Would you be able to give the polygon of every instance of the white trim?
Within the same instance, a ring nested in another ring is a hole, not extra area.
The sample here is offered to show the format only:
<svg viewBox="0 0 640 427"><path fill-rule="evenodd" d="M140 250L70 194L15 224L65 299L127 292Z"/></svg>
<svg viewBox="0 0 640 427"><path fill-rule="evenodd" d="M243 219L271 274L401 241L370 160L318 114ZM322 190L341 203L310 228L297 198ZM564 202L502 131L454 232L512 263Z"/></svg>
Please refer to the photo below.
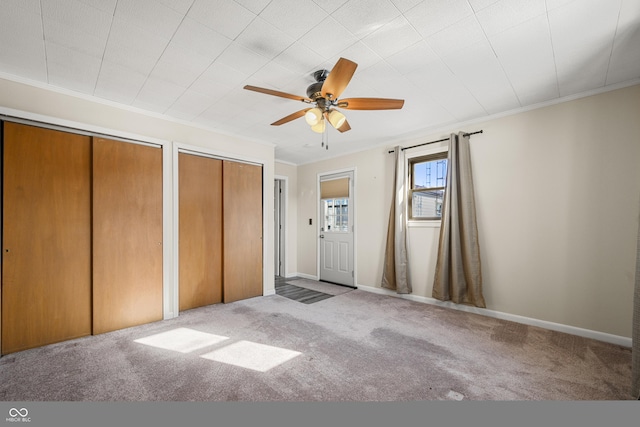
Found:
<svg viewBox="0 0 640 427"><path fill-rule="evenodd" d="M164 120L186 126L201 129L215 133L275 148L276 144L228 132L198 123L179 119L162 114L102 98L58 87L39 81L0 71L0 79L37 88L56 93L130 112ZM401 145L400 141L414 140L426 136L449 131L453 128L459 128L474 124L492 120L558 104L620 89L640 84L640 77L623 82L607 85L587 91L552 99L528 106L514 109L505 112L484 116L461 122L452 122L433 127L422 129L402 135L395 145ZM366 148L346 151L326 158L316 159L298 164L273 158L275 162L296 166L301 166L314 163L320 160L329 160L369 150L374 148L389 147L389 141L385 140Z"/></svg>
<svg viewBox="0 0 640 427"><path fill-rule="evenodd" d="M274 175L274 180L279 180L283 181L284 191L282 202L283 202L280 207L281 211L281 225L284 229L283 236L284 242L281 242L281 245L284 249L279 252L284 253L284 259L281 259L281 267L280 271L283 273L283 277L287 277L287 264L286 259L288 255L288 228L287 224L288 216L288 209L289 197L288 193L289 189L289 177L282 175Z"/></svg>
<svg viewBox="0 0 640 427"><path fill-rule="evenodd" d="M30 112L0 106L0 119L13 122L38 126L75 133L86 134L92 136L108 137L117 139L121 139L125 142L138 143L145 143L155 145L160 145L169 144L168 140L159 139L141 135L88 124Z"/></svg>
<svg viewBox="0 0 640 427"><path fill-rule="evenodd" d="M299 273L294 273L290 275L287 276L287 278L298 277L311 280L319 281L319 277L316 275L312 275L304 273L301 273L297 272Z"/></svg>
<svg viewBox="0 0 640 427"><path fill-rule="evenodd" d="M407 228L440 228L441 226L441 221L439 220L408 220L407 223Z"/></svg>
<svg viewBox="0 0 640 427"><path fill-rule="evenodd" d="M355 172L356 168L357 167L348 167L350 168L345 168L334 170L322 172L318 172L317 174L318 182L319 182L321 177L332 175L342 174L346 174L353 171Z"/></svg>
<svg viewBox="0 0 640 427"><path fill-rule="evenodd" d="M178 302L176 296L172 293L173 287L173 271L177 270L176 265L171 262L174 258L174 252L177 252L175 244L174 235L172 227L174 222L173 213L173 202L172 181L173 177L172 160L172 145L168 143L162 145L163 181L163 318L166 319L177 317L178 313Z"/></svg>
<svg viewBox="0 0 640 427"><path fill-rule="evenodd" d="M274 159L275 163L279 163L292 166L298 166L295 163L283 160L275 160Z"/></svg>
<svg viewBox="0 0 640 427"><path fill-rule="evenodd" d="M172 275L172 284L171 288L167 290L166 301L166 305L171 308L173 317L179 317L179 184L178 175L179 155L178 157L179 149L178 144L174 142L172 145L171 155L170 157L171 161L172 207L172 220L171 232L174 248L171 264L173 268Z"/></svg>
<svg viewBox="0 0 640 427"><path fill-rule="evenodd" d="M162 145L160 142L151 142L143 141L139 138L128 138L116 136L109 133L92 131L87 130L76 127L66 126L41 121L2 114L0 112L0 120L9 123L15 123L44 129L70 133L70 134L86 136L93 138L101 138L116 141L151 147L158 148Z"/></svg>
<svg viewBox="0 0 640 427"><path fill-rule="evenodd" d="M412 145L419 139L439 134L443 134L447 138L453 129L459 129L505 117L514 115L567 102L633 86L640 84L640 77L635 79L619 83L608 85L595 89L587 91L552 99L528 106L517 108L503 112L479 117L472 119L460 122L453 121L399 135L398 138L391 141L387 138L386 140L377 142L373 140L371 146L346 151L327 157L318 158L296 164L296 166L302 166L315 163L321 161L325 161L343 157L379 148L392 149L398 145L402 146L404 142Z"/></svg>
<svg viewBox="0 0 640 427"><path fill-rule="evenodd" d="M182 143L177 141L173 141L173 144L177 147L178 151L187 154L191 154L200 156L220 159L225 160L225 159L240 162L254 164L262 166L266 164L265 160L249 156L242 155L212 148Z"/></svg>
<svg viewBox="0 0 640 427"><path fill-rule="evenodd" d="M390 290L377 287L362 285L357 285L357 289L373 293L395 297L457 310L482 315L489 317L505 320L565 333L627 347L632 347L632 339L625 337L592 330L547 321L498 311L447 302L443 302L435 299L416 295L406 294L398 294Z"/></svg>
<svg viewBox="0 0 640 427"><path fill-rule="evenodd" d="M411 152L405 151L405 159L409 164L409 160L414 158L433 155L440 153L448 153L449 149L449 139L446 141L442 141L438 143L435 143L421 147L418 147L411 149Z"/></svg>
<svg viewBox="0 0 640 427"><path fill-rule="evenodd" d="M264 291L263 296L268 296L273 295L277 294L276 293L275 287L274 289L266 291Z"/></svg>

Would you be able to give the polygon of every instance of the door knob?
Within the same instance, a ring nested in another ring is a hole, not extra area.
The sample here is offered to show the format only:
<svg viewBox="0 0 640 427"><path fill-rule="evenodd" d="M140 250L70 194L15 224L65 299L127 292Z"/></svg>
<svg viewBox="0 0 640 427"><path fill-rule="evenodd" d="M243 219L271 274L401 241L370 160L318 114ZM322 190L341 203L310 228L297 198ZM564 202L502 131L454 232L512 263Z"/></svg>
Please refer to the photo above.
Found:
<svg viewBox="0 0 640 427"><path fill-rule="evenodd" d="M324 235L321 235L318 237L323 238L324 238Z"/></svg>

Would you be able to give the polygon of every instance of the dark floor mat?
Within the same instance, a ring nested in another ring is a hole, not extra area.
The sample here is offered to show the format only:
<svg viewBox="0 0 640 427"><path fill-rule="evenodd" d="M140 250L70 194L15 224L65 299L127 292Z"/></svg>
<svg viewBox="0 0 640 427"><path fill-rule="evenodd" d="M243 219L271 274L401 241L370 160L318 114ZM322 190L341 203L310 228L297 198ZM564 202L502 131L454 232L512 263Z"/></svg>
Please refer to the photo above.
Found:
<svg viewBox="0 0 640 427"><path fill-rule="evenodd" d="M332 297L333 295L328 294L300 287L286 283L276 285L276 294L305 304L311 304Z"/></svg>

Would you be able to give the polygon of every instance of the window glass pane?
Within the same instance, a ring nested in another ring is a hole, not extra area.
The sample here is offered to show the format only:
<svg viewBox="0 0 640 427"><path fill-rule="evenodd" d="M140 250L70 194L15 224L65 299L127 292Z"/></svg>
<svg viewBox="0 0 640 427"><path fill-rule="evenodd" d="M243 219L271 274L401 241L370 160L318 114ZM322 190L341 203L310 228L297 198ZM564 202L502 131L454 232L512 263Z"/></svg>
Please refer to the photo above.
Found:
<svg viewBox="0 0 640 427"><path fill-rule="evenodd" d="M329 232L347 232L349 227L348 203L348 199L322 199L324 216L323 221L323 230Z"/></svg>
<svg viewBox="0 0 640 427"><path fill-rule="evenodd" d="M413 176L413 188L421 188L444 187L446 183L447 165L447 159L440 159L424 162L414 163L412 172Z"/></svg>
<svg viewBox="0 0 640 427"><path fill-rule="evenodd" d="M413 192L412 199L412 217L414 218L418 217L427 218L440 218L442 214L442 203L444 195L444 190L433 190L431 191L420 191Z"/></svg>

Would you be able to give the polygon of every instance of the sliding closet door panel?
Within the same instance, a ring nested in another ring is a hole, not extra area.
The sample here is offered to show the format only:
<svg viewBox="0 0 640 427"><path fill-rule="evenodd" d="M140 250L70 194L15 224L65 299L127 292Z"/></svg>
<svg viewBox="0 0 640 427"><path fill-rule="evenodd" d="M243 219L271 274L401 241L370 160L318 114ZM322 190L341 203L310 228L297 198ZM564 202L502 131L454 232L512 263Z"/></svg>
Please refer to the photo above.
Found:
<svg viewBox="0 0 640 427"><path fill-rule="evenodd" d="M215 159L181 153L179 153L179 310L184 310L222 302L222 161Z"/></svg>
<svg viewBox="0 0 640 427"><path fill-rule="evenodd" d="M224 161L223 170L223 221L224 229L223 246L224 250L223 261L223 296L225 303L262 295L263 291L262 238L263 221L262 216L262 167L231 161Z"/></svg>
<svg viewBox="0 0 640 427"><path fill-rule="evenodd" d="M161 148L98 138L94 138L93 151L93 333L97 334L160 320L163 316L162 298L163 294L162 273L162 152Z"/></svg>
<svg viewBox="0 0 640 427"><path fill-rule="evenodd" d="M2 353L4 354L88 335L91 331L91 142L89 137L12 123L4 123L3 233L2 306Z"/></svg>

